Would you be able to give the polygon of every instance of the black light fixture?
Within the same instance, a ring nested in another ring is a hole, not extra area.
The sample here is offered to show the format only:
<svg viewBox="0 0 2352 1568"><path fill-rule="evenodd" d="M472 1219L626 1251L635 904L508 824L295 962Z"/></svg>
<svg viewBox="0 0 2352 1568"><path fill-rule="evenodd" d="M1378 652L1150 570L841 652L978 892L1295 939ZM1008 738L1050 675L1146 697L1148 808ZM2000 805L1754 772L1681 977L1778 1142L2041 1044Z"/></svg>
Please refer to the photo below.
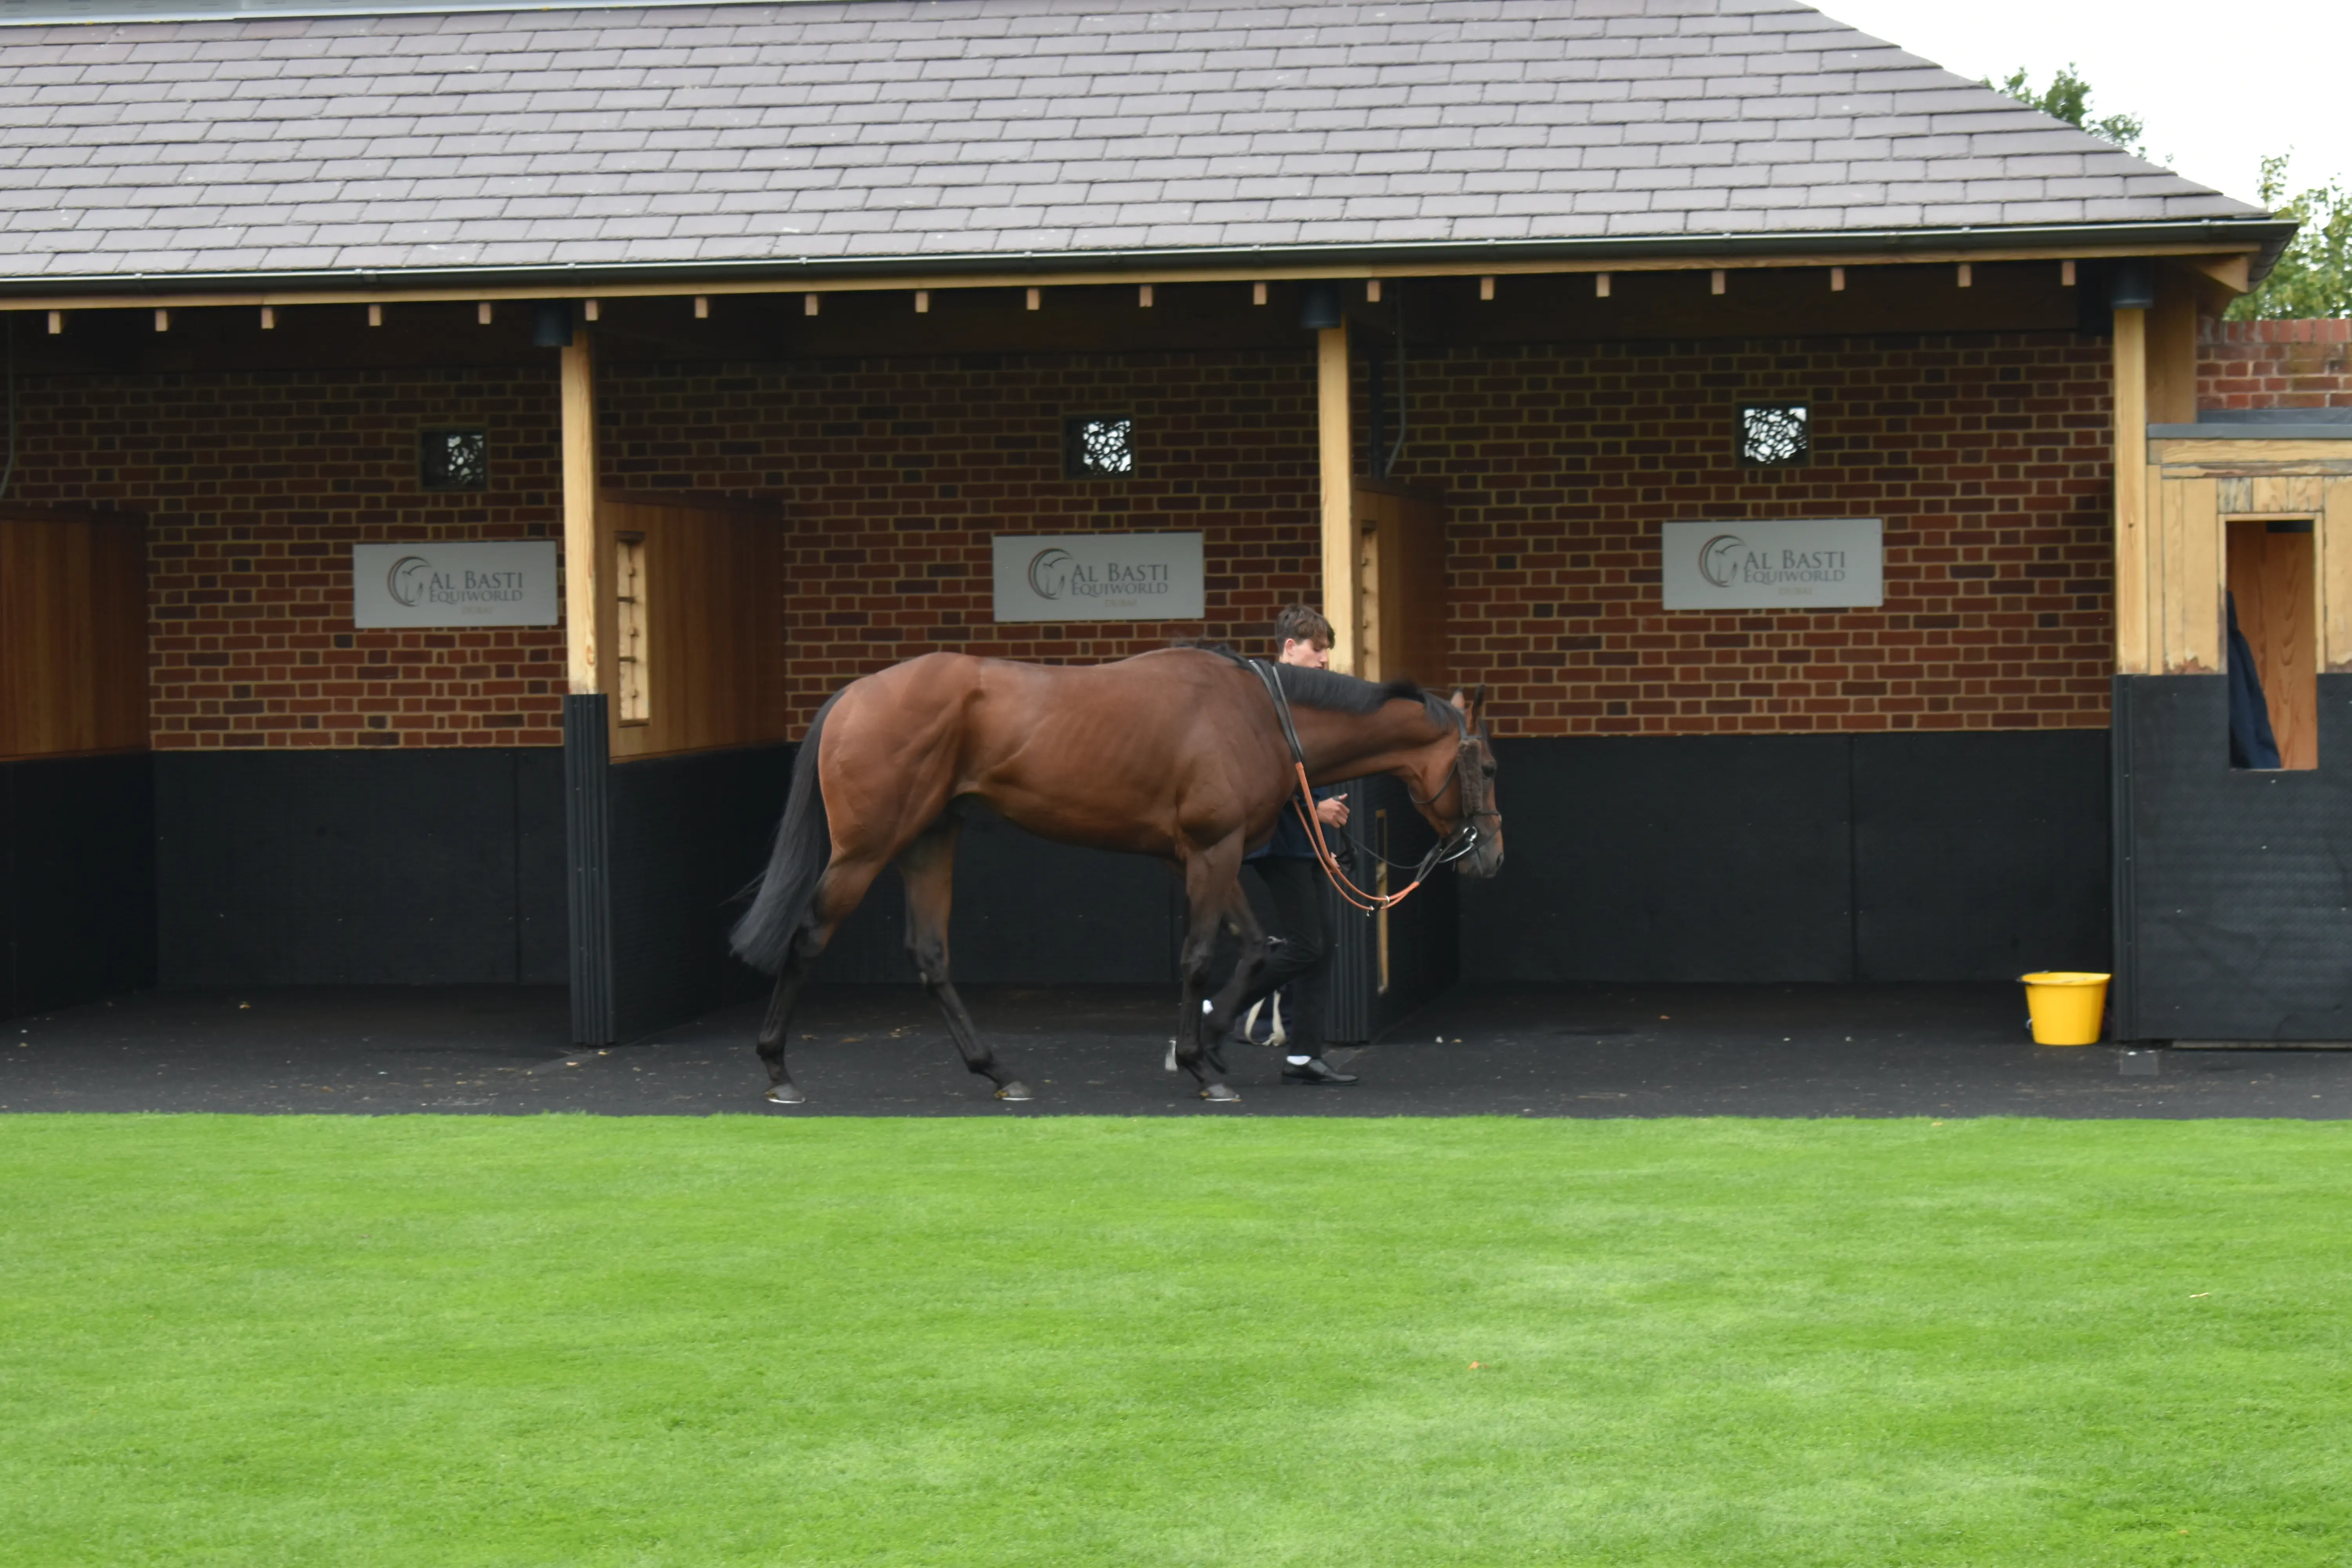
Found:
<svg viewBox="0 0 2352 1568"><path fill-rule="evenodd" d="M2145 258L2116 260L2111 270L2110 304L2113 309L2151 310L2156 306L2156 292L2153 263Z"/></svg>
<svg viewBox="0 0 2352 1568"><path fill-rule="evenodd" d="M531 340L533 346L543 348L562 348L570 346L572 341L572 308L568 301L541 301L534 304Z"/></svg>
<svg viewBox="0 0 2352 1568"><path fill-rule="evenodd" d="M1338 283L1329 281L1308 282L1303 292L1300 322L1302 329L1315 331L1336 329L1345 324Z"/></svg>

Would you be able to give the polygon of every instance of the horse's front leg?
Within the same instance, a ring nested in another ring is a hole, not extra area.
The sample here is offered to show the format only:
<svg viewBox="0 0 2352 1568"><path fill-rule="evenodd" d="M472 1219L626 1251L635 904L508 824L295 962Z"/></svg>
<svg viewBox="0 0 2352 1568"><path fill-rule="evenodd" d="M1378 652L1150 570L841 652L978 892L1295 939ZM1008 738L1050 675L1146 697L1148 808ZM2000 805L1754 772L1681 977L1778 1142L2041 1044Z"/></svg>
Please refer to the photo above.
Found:
<svg viewBox="0 0 2352 1568"><path fill-rule="evenodd" d="M1218 1005L1204 1016L1203 995L1220 928L1239 904L1244 921L1244 952L1238 973L1254 973L1263 954L1263 939L1249 940L1257 928L1241 898L1238 880L1243 842L1237 834L1207 849L1190 854L1182 862L1190 913L1180 961L1181 991L1175 1056L1178 1066L1192 1074L1200 1084L1200 1098L1214 1102L1236 1102L1241 1097L1222 1080L1223 1074L1203 1047L1203 1024L1213 1020L1220 1029L1230 1022L1232 1002L1239 994L1230 983L1220 995Z"/></svg>

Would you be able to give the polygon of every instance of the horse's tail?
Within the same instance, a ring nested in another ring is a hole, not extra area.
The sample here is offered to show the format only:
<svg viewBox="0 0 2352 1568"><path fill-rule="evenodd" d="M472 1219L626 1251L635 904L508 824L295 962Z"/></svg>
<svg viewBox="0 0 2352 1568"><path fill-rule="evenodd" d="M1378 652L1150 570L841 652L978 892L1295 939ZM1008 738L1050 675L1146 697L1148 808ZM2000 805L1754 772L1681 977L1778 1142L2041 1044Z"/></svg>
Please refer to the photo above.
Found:
<svg viewBox="0 0 2352 1568"><path fill-rule="evenodd" d="M843 693L837 692L819 709L796 755L791 790L766 869L755 882L756 897L729 933L731 950L747 963L772 974L781 970L805 917L831 856L829 823L818 774L820 742L828 713Z"/></svg>

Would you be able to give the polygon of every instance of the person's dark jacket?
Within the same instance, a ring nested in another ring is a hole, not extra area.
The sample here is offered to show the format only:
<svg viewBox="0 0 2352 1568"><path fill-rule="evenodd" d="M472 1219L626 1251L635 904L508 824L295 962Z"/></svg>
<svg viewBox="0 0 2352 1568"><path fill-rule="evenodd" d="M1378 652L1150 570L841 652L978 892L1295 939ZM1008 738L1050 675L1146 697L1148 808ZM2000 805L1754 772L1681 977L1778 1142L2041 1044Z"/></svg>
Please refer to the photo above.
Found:
<svg viewBox="0 0 2352 1568"><path fill-rule="evenodd" d="M2252 652L2238 625L2233 594L2225 595L2228 642L2229 728L2231 766L2242 769L2279 769L2282 763Z"/></svg>
<svg viewBox="0 0 2352 1568"><path fill-rule="evenodd" d="M1314 846L1293 805L1286 801L1274 833L1265 847L1250 853L1246 859L1278 858L1315 859ZM1345 830L1325 826L1324 838L1336 856L1345 860ZM1318 802L1342 795L1344 787L1334 785L1317 790L1314 796Z"/></svg>

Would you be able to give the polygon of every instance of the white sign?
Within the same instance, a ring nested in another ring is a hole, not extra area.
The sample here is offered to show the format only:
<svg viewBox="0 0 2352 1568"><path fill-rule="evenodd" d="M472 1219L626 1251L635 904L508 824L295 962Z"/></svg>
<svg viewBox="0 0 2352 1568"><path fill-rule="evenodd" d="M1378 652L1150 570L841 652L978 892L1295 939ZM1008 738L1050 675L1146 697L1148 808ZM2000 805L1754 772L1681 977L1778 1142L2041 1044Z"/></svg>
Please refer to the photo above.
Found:
<svg viewBox="0 0 2352 1568"><path fill-rule="evenodd" d="M558 623L557 547L553 541L502 541L476 542L420 542L352 545L352 621L358 628L386 628L554 625Z"/></svg>
<svg viewBox="0 0 2352 1568"><path fill-rule="evenodd" d="M1150 621L1194 620L1204 617L1203 535L1198 532L1139 532L1119 534L999 535L993 539L994 618L1001 622L1143 620Z"/></svg>
<svg viewBox="0 0 2352 1568"><path fill-rule="evenodd" d="M1873 518L1709 522L1668 522L1661 525L1663 607L1668 610L1815 609L1879 606L1883 602L1883 521Z"/></svg>

